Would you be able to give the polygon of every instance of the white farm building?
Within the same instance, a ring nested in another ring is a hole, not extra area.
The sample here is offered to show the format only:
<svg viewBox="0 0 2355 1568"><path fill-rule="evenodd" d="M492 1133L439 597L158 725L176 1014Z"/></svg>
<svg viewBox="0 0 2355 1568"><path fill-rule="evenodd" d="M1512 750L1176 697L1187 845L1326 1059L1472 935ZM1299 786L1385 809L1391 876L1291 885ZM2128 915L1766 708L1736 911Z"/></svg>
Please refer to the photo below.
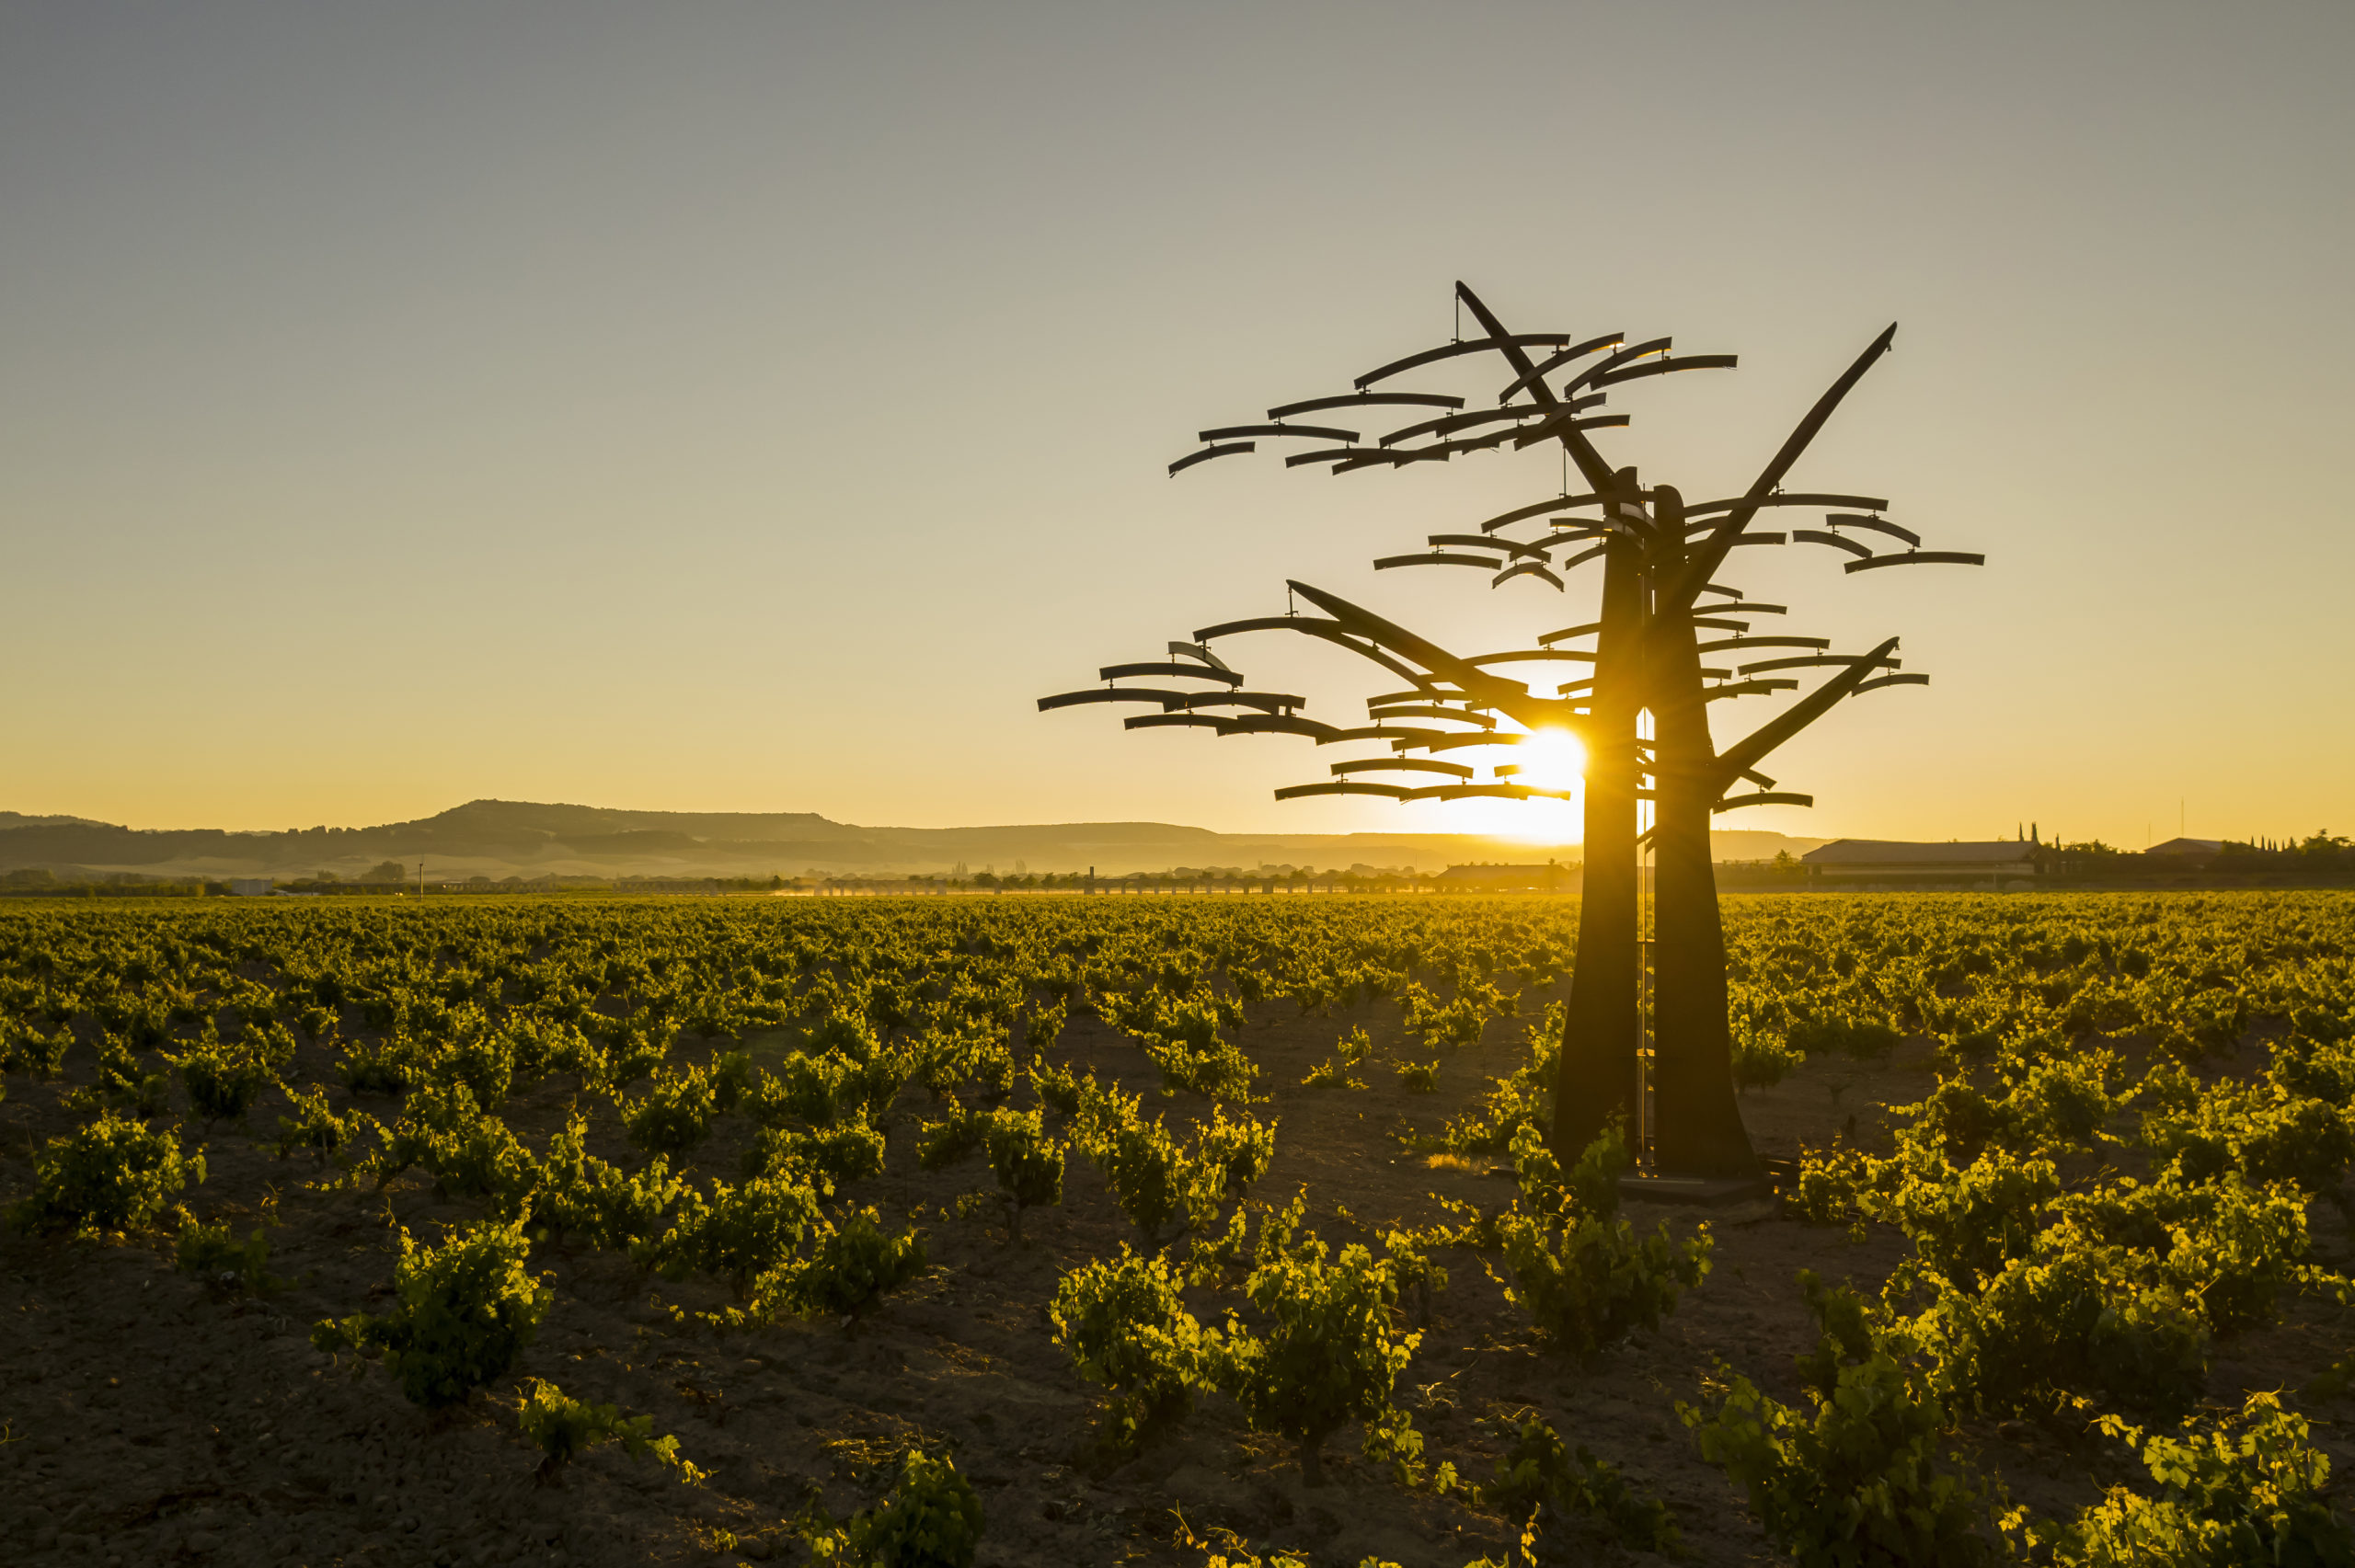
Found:
<svg viewBox="0 0 2355 1568"><path fill-rule="evenodd" d="M1823 845L1799 857L1812 882L1821 885L1924 885L1935 883L1996 887L2038 876L2038 867L2033 856L2039 846L2032 841L1915 842L1841 839Z"/></svg>

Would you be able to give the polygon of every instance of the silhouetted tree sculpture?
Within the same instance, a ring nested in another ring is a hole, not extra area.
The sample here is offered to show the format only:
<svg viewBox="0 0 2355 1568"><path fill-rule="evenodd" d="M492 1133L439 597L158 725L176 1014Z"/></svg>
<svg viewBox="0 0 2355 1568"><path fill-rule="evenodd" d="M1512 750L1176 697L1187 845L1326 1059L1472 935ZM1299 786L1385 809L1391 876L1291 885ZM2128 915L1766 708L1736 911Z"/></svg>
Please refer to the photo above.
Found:
<svg viewBox="0 0 2355 1568"><path fill-rule="evenodd" d="M1848 696L1928 677L1897 670L1895 636L1863 654L1833 654L1828 639L1749 635L1749 617L1785 612L1710 580L1734 547L1808 543L1846 553L1846 573L1912 564L1982 564L1982 555L1920 549L1918 536L1882 517L1884 499L1782 490L1781 483L1831 415L1894 338L1892 325L1830 387L1742 495L1694 504L1603 459L1590 433L1630 422L1598 411L1614 385L1660 373L1734 366L1733 355L1671 357L1671 339L1511 332L1461 282L1455 294L1483 334L1405 357L1358 378L1351 392L1271 407L1267 421L1200 431L1205 446L1169 465L1171 474L1283 437L1321 443L1285 457L1287 467L1395 468L1482 450L1559 445L1587 487L1511 509L1465 532L1430 534L1429 550L1375 560L1376 569L1440 565L1483 568L1495 587L1523 578L1563 590L1563 573L1602 563L1595 619L1537 637L1535 647L1464 658L1337 596L1295 580L1292 612L1213 624L1167 647L1167 658L1103 667L1104 686L1040 699L1041 710L1093 703L1151 704L1126 727L1186 727L1386 745L1388 753L1332 764L1330 780L1277 790L1277 798L1368 793L1404 800L1570 795L1512 779L1512 766L1494 766L1488 783L1443 752L1514 743L1545 727L1570 731L1586 749L1583 898L1551 1141L1568 1162L1615 1115L1635 1110L1645 963L1638 926L1641 841L1653 849L1649 1154L1660 1172L1743 1178L1758 1171L1732 1088L1724 950L1708 838L1713 815L1745 806L1813 803L1756 771L1766 756ZM1301 697L1254 690L1209 647L1214 639L1265 629L1307 635L1351 650L1407 685L1367 701L1371 724L1340 728L1303 716ZM1512 376L1490 405L1471 407L1459 395L1386 389L1396 377L1442 361L1494 354ZM1788 670L1830 669L1829 680L1722 750L1710 734L1709 704L1798 689ZM1404 410L1430 414L1366 443L1355 430L1297 422L1302 416ZM1591 665L1591 674L1542 694L1494 667L1548 660ZM1792 507L1828 511L1823 529L1752 531L1762 511ZM1766 653L1732 670L1705 667L1704 655ZM1400 785L1359 777L1382 771L1431 781ZM1199 688L1120 684L1130 681L1192 681ZM1653 826L1639 834L1641 800L1653 802ZM1882 554L1858 532L1902 544Z"/></svg>

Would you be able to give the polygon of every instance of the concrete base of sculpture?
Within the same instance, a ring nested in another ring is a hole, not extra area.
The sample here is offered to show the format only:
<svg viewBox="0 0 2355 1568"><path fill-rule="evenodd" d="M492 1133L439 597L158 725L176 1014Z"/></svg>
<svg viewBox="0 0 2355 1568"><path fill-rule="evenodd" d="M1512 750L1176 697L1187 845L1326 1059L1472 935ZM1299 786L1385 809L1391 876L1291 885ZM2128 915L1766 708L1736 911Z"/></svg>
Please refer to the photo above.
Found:
<svg viewBox="0 0 2355 1568"><path fill-rule="evenodd" d="M1774 1187L1764 1177L1718 1177L1630 1173L1620 1175L1617 1185L1621 1200L1686 1206L1723 1207L1771 1198Z"/></svg>

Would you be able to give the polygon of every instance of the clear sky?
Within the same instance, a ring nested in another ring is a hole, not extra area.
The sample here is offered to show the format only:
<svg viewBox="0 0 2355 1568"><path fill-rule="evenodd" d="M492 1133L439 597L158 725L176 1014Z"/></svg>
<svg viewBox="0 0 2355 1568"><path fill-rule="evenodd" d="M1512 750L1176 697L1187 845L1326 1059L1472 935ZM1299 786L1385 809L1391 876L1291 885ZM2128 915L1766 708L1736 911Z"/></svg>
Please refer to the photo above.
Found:
<svg viewBox="0 0 2355 1568"><path fill-rule="evenodd" d="M1823 384L1890 319L1900 338L1792 482L1881 495L1934 545L1986 551L1987 568L1840 575L1826 552L1749 550L1735 580L1844 646L1893 633L1933 682L1846 704L1768 769L1819 807L1747 812L1722 824L1821 835L1983 838L2031 818L2073 838L2214 835L2355 830L2351 487L2355 7L2336 4L1618 5L348 5L315 4L0 5L0 807L167 826L287 827L403 819L479 795L696 810L798 810L898 825L1153 818L1230 830L1496 829L1495 809L1269 798L1334 760L1300 740L1121 733L1112 709L1036 714L1032 701L1216 620L1279 611L1295 576L1481 650L1584 618L1593 592L1368 564L1557 487L1558 459L1538 452L1329 477L1258 455L1163 476L1199 428L1246 419L1450 336L1458 276L1522 328L1676 336L1680 350L1740 352L1741 370L1636 383L1609 452L1696 497L1737 490ZM1225 647L1255 677L1339 719L1376 683L1269 637Z"/></svg>

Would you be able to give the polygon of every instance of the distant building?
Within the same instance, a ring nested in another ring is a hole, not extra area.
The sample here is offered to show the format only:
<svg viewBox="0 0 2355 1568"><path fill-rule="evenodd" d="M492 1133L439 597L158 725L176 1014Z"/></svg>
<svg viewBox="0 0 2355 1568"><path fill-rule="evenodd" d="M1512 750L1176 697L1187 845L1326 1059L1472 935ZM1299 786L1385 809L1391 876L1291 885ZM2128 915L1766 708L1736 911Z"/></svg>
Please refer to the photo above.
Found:
<svg viewBox="0 0 2355 1568"><path fill-rule="evenodd" d="M273 890L273 882L268 878L231 878L227 883L230 892L236 896L269 896Z"/></svg>
<svg viewBox="0 0 2355 1568"><path fill-rule="evenodd" d="M2143 853L2155 856L2205 856L2218 854L2223 846L2220 841L2178 837L2149 847Z"/></svg>
<svg viewBox="0 0 2355 1568"><path fill-rule="evenodd" d="M1568 879L1568 870L1553 862L1536 865L1477 864L1451 866L1438 878L1444 890L1490 892L1553 892L1562 890Z"/></svg>
<svg viewBox="0 0 2355 1568"><path fill-rule="evenodd" d="M1811 880L1823 883L1876 881L1897 882L1981 882L2034 878L2039 871L2032 855L2038 845L2026 841L1958 841L1925 843L1842 839L1823 845L1799 857Z"/></svg>

